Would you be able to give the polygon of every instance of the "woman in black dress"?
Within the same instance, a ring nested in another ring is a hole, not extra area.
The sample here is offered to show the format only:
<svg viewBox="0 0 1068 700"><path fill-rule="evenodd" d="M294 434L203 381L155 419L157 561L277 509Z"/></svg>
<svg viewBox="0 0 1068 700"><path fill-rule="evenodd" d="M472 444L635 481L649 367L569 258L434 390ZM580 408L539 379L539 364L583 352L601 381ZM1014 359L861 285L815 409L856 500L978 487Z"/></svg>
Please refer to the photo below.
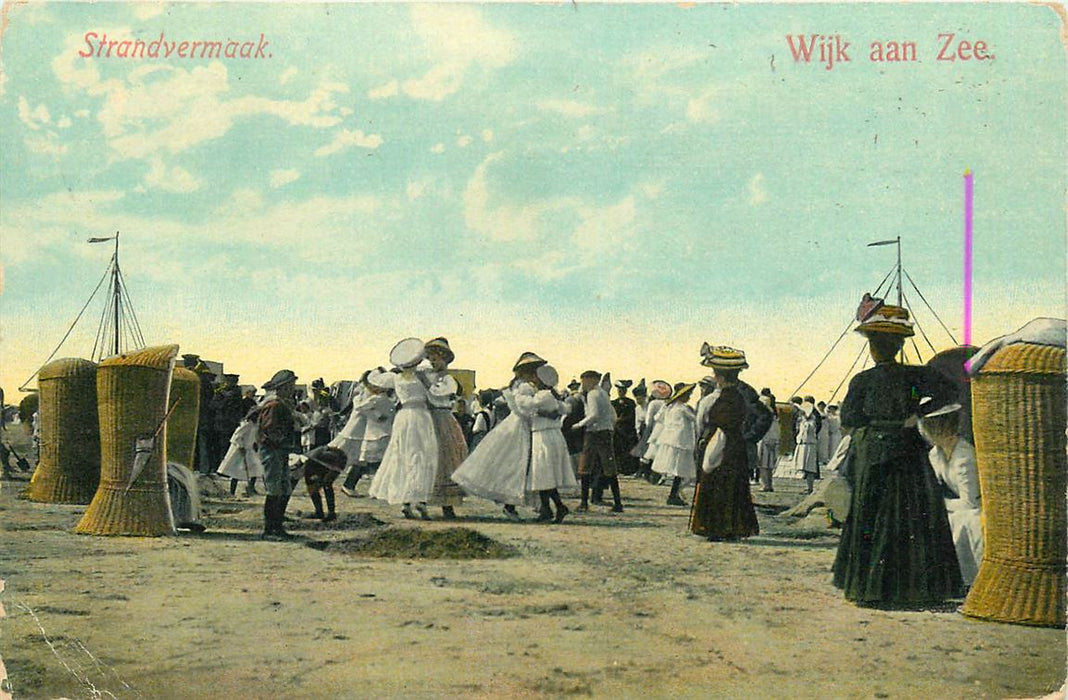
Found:
<svg viewBox="0 0 1068 700"><path fill-rule="evenodd" d="M949 524L936 478L927 458L927 448L916 427L919 401L926 396L938 401L952 401L957 389L938 372L927 367L901 365L895 360L906 338L914 334L907 310L900 307L878 306L879 301L866 299L859 314L857 331L867 336L875 366L853 377L841 409L842 428L853 429L845 474L852 487L851 509L844 525L834 567L834 586L843 589L846 599L863 606L913 608L935 604L962 595L962 583Z"/></svg>
<svg viewBox="0 0 1068 700"><path fill-rule="evenodd" d="M720 394L706 414L703 425L696 426L700 436L698 454L702 458L709 441L718 428L726 438L723 454L720 464L707 473L699 462L698 483L694 494L689 525L691 532L712 541L735 540L759 533L759 528L750 493L748 456L741 429L746 415L746 401L739 389L738 373L748 367L743 352L724 346L710 348L702 364L712 368Z"/></svg>

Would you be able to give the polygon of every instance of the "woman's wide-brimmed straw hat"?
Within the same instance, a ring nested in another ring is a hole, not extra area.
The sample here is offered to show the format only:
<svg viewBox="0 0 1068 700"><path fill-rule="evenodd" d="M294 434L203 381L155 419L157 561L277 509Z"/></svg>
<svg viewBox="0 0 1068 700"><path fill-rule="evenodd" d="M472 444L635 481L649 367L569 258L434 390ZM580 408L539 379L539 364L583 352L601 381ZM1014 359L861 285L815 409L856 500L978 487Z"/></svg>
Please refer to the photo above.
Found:
<svg viewBox="0 0 1068 700"><path fill-rule="evenodd" d="M614 387L624 389L629 389L633 385L633 381L628 379L622 379L614 382Z"/></svg>
<svg viewBox="0 0 1068 700"><path fill-rule="evenodd" d="M679 401L685 401L693 392L697 385L694 383L679 383L676 387L673 393L667 401L670 404Z"/></svg>
<svg viewBox="0 0 1068 700"><path fill-rule="evenodd" d="M559 376L557 370L550 365L546 364L539 367L536 371L537 378L546 386L551 388L556 386L559 380Z"/></svg>
<svg viewBox="0 0 1068 700"><path fill-rule="evenodd" d="M654 380L651 385L651 392L654 398L659 399L666 399L670 397L673 391L671 385L664 381L660 380Z"/></svg>
<svg viewBox="0 0 1068 700"><path fill-rule="evenodd" d="M455 358L455 356L449 345L447 339L443 337L438 337L426 342L425 345L425 350L429 351L433 348L442 352L446 357L446 362L451 363Z"/></svg>
<svg viewBox="0 0 1068 700"><path fill-rule="evenodd" d="M547 364L547 361L539 356L532 352L523 352L513 367L513 373L523 368L535 368Z"/></svg>
<svg viewBox="0 0 1068 700"><path fill-rule="evenodd" d="M883 304L880 300L872 298L867 293L862 300L857 313L858 326L854 330L859 333L866 335L873 333L883 333L905 337L909 337L915 334L913 323L910 319L908 310L902 307Z"/></svg>
<svg viewBox="0 0 1068 700"><path fill-rule="evenodd" d="M417 338L407 338L397 343L390 352L389 358L391 363L396 367L401 368L408 368L413 367L421 362L425 357L425 345L423 341Z"/></svg>
<svg viewBox="0 0 1068 700"><path fill-rule="evenodd" d="M703 357L701 362L703 366L721 370L742 370L749 367L744 351L723 345L714 347L706 343L702 346L701 353Z"/></svg>
<svg viewBox="0 0 1068 700"><path fill-rule="evenodd" d="M284 369L275 373L270 380L262 385L262 388L269 391L276 389L287 384L296 382L297 376L290 370Z"/></svg>

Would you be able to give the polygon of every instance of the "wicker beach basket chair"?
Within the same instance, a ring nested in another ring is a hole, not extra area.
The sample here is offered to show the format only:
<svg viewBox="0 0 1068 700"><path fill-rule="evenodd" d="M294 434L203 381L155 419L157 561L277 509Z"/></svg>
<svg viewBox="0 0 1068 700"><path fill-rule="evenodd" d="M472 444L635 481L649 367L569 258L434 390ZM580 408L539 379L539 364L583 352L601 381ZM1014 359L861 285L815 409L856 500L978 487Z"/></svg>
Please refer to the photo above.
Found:
<svg viewBox="0 0 1068 700"><path fill-rule="evenodd" d="M151 536L174 534L175 530L170 508L166 470L166 426L156 439L148 461L131 484L137 440L154 435L167 413L173 367L178 345L148 348L108 358L101 362L97 370L97 388L102 450L101 478L98 490L74 532L83 534Z"/></svg>
<svg viewBox="0 0 1068 700"><path fill-rule="evenodd" d="M961 611L976 618L1038 626L1064 626L1066 585L1066 492L1068 468L1066 457L1066 419L1065 348L1019 342L1002 348L972 377L973 425L984 520L984 553L978 574Z"/></svg>
<svg viewBox="0 0 1068 700"><path fill-rule="evenodd" d="M40 427L40 458L26 493L28 500L47 503L88 504L96 491L100 476L100 441L97 409L96 366L92 361L66 357L47 364L38 372Z"/></svg>
<svg viewBox="0 0 1068 700"><path fill-rule="evenodd" d="M200 379L196 373L183 367L175 367L172 377L170 399L170 404L178 403L167 422L167 460L192 469L195 456L200 397Z"/></svg>

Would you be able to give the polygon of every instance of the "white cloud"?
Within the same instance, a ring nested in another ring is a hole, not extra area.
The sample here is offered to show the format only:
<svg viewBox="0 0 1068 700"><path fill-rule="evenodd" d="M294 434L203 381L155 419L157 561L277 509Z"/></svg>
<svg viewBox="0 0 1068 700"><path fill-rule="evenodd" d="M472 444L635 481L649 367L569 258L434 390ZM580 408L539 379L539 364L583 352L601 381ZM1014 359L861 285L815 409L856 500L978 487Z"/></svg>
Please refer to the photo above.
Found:
<svg viewBox="0 0 1068 700"><path fill-rule="evenodd" d="M32 152L45 155L51 155L55 156L64 155L69 151L68 146L59 142L58 136L53 132L50 131L45 134L33 134L26 137L25 142L26 147Z"/></svg>
<svg viewBox="0 0 1068 700"><path fill-rule="evenodd" d="M151 167L144 181L147 187L178 193L187 193L195 191L200 187L199 181L183 168L177 166L168 168L160 157L151 160Z"/></svg>
<svg viewBox="0 0 1068 700"><path fill-rule="evenodd" d="M422 41L422 45L433 64L421 76L408 78L402 81L394 80L370 91L367 96L372 99L392 97L402 93L410 98L432 101L442 101L460 89L468 73L476 67L486 70L498 69L513 62L518 54L518 40L513 34L490 25L484 18L480 8L466 5L426 3L412 5L410 10L413 28Z"/></svg>
<svg viewBox="0 0 1068 700"><path fill-rule="evenodd" d="M756 206L762 204L768 200L768 194L764 186L764 178L762 173L757 173L748 181L749 205Z"/></svg>
<svg viewBox="0 0 1068 700"><path fill-rule="evenodd" d="M429 182L425 180L420 180L418 181L411 181L407 183L406 192L407 199L410 201L414 201L424 195L429 186Z"/></svg>
<svg viewBox="0 0 1068 700"><path fill-rule="evenodd" d="M546 99L538 102L537 106L539 110L558 114L569 117L583 117L606 112L607 110L591 105L573 100L563 99Z"/></svg>
<svg viewBox="0 0 1068 700"><path fill-rule="evenodd" d="M284 85L289 83L297 75L299 71L296 67L290 66L280 74L278 79L280 84Z"/></svg>
<svg viewBox="0 0 1068 700"><path fill-rule="evenodd" d="M368 90L367 97L373 100L382 99L395 96L399 93L399 84L397 80L392 80L384 85Z"/></svg>
<svg viewBox="0 0 1068 700"><path fill-rule="evenodd" d="M240 120L271 115L291 125L326 129L340 124L343 118L336 97L349 91L345 83L323 80L302 100L280 100L240 93L230 82L226 66L218 61L186 68L163 64L140 65L119 78L102 78L95 62L78 58L77 53L83 44L81 35L69 35L64 49L52 62L53 71L65 89L101 100L96 114L113 161L143 159L151 164L154 159L180 153L200 144L221 138ZM133 35L128 28L111 28L107 34L117 37Z"/></svg>
<svg viewBox="0 0 1068 700"><path fill-rule="evenodd" d="M690 99L686 104L685 115L688 122L695 123L711 124L718 121L720 116L714 100L714 91L707 91L701 95Z"/></svg>
<svg viewBox="0 0 1068 700"><path fill-rule="evenodd" d="M483 142L487 143L491 143L494 139L494 132L488 128L483 130L481 135Z"/></svg>
<svg viewBox="0 0 1068 700"><path fill-rule="evenodd" d="M72 124L72 120L69 117L65 116L60 118L57 122L57 127L63 129L69 128Z"/></svg>
<svg viewBox="0 0 1068 700"><path fill-rule="evenodd" d="M270 174L270 186L275 189L280 188L295 181L301 177L301 173L297 170L293 169L280 169L278 170L272 170Z"/></svg>
<svg viewBox="0 0 1068 700"><path fill-rule="evenodd" d="M29 128L33 130L38 130L51 121L49 112L44 104L40 104L35 108L31 108L29 103L24 96L20 96L18 102L18 115L20 120Z"/></svg>
<svg viewBox="0 0 1068 700"><path fill-rule="evenodd" d="M314 155L320 157L334 154L350 147L366 149L376 149L383 144L382 136L375 134L367 135L361 130L341 129L335 136L332 142L315 150Z"/></svg>
<svg viewBox="0 0 1068 700"><path fill-rule="evenodd" d="M134 4L133 8L133 12L136 18L140 20L147 20L162 14L166 8L165 4L161 2L157 3L147 2L139 2Z"/></svg>
<svg viewBox="0 0 1068 700"><path fill-rule="evenodd" d="M444 143L438 143L431 147L430 151L435 154L439 154L444 153L445 149Z"/></svg>
<svg viewBox="0 0 1068 700"><path fill-rule="evenodd" d="M461 135L457 140L457 147L464 148L472 143L473 139L470 135Z"/></svg>

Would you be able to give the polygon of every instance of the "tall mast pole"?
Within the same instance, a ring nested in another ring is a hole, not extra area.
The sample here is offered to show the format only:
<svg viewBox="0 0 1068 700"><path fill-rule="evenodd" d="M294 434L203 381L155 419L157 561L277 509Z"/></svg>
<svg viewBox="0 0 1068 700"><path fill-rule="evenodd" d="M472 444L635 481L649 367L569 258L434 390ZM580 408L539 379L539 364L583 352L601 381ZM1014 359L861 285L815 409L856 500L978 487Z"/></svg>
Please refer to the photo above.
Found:
<svg viewBox="0 0 1068 700"><path fill-rule="evenodd" d="M904 307L901 300L901 236L897 236L897 306ZM119 246L119 237L115 236L115 247Z"/></svg>
<svg viewBox="0 0 1068 700"><path fill-rule="evenodd" d="M119 272L119 233L117 230L115 238L115 248L113 270L113 278L112 282L115 326L114 327L114 355L120 355L121 303L121 292Z"/></svg>

